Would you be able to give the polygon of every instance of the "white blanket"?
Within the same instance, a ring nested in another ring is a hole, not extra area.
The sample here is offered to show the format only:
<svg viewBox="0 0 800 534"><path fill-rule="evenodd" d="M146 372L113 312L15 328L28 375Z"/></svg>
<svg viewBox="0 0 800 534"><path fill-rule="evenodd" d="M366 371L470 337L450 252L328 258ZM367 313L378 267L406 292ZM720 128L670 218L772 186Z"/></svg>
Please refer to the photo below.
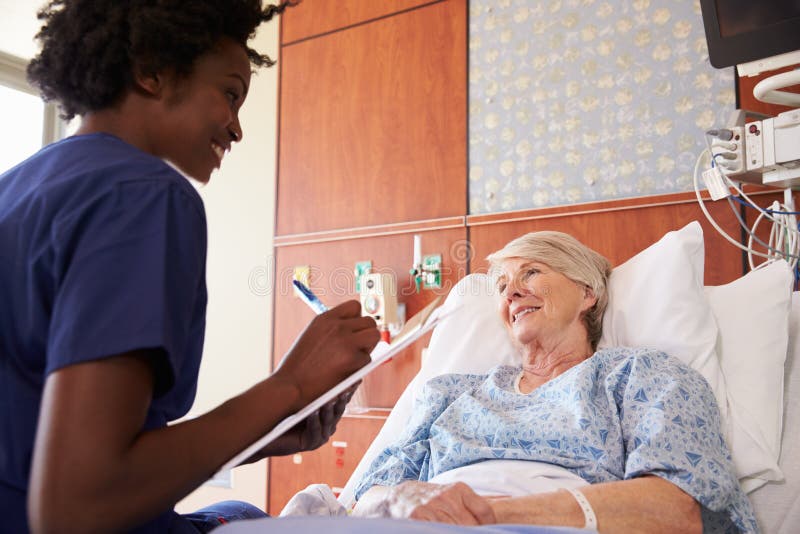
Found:
<svg viewBox="0 0 800 534"><path fill-rule="evenodd" d="M478 495L516 497L538 493L551 492L563 488L577 488L588 484L585 480L565 469L554 465L540 462L513 460L487 460L447 471L436 476L429 481L433 483L444 484L459 482L467 483Z"/></svg>
<svg viewBox="0 0 800 534"><path fill-rule="evenodd" d="M431 483L444 484L463 482L480 495L491 496L506 496L515 497L539 493L555 491L561 488L575 488L587 485L586 481L566 469L550 464L540 462L513 460L489 460L460 467L441 474L430 480ZM293 516L347 516L346 508L338 502L330 487L323 484L312 484L294 496L280 513L280 517Z"/></svg>

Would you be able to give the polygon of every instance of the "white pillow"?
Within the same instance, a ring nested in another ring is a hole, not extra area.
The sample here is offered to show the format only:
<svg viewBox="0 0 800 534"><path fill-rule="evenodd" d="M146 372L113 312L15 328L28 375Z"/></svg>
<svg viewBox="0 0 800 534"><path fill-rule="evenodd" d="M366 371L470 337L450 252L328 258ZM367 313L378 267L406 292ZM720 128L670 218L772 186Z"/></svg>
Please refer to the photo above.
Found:
<svg viewBox="0 0 800 534"><path fill-rule="evenodd" d="M778 463L783 415L784 366L789 338L789 315L791 307L791 286L793 278L789 265L783 260L772 263L726 285L704 288L721 333L718 345L720 362L727 386L730 430L729 441L731 448L735 451L734 460L743 488L749 492L771 480L780 480L782 476Z"/></svg>
<svg viewBox="0 0 800 534"><path fill-rule="evenodd" d="M699 372L707 381L715 394L723 419L727 418L727 407L725 385L715 348L719 329L703 292L704 260L704 246L702 228L696 221L679 230L670 232L657 242L613 270L609 282L609 304L604 316L603 333L598 346L602 348L625 346L651 348L663 351L679 359Z"/></svg>
<svg viewBox="0 0 800 534"><path fill-rule="evenodd" d="M434 329L428 348L423 351L422 365L420 370L401 395L377 436L370 445L345 486L340 493L338 499L345 507L351 507L355 503L354 494L356 486L374 458L402 432L412 411L414 398L430 378L446 373L484 373L491 367L501 364L514 364L520 360L498 315L495 290L486 274L470 274L460 280L449 293L447 299L436 313L453 313Z"/></svg>
<svg viewBox="0 0 800 534"><path fill-rule="evenodd" d="M451 291L437 313L452 313L452 317L448 318L434 329L428 348L424 353L421 368L415 380L418 390L431 378L446 373L484 373L491 367L501 364L518 364L521 360L499 316L498 309L497 291L486 274L471 274L461 279Z"/></svg>
<svg viewBox="0 0 800 534"><path fill-rule="evenodd" d="M789 319L789 346L785 365L784 390L784 414L779 465L784 473L784 480L779 483L769 483L749 495L761 530L766 533L787 534L796 532L800 519L800 442L800 387L800 292L793 292L792 307Z"/></svg>

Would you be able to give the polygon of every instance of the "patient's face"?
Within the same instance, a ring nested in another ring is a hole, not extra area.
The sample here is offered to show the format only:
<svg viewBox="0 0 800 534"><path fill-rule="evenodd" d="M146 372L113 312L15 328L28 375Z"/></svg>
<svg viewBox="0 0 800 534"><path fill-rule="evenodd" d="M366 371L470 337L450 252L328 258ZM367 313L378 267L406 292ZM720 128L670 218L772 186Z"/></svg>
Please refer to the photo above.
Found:
<svg viewBox="0 0 800 534"><path fill-rule="evenodd" d="M501 295L501 301L499 307L500 316L516 342L524 346L535 343L545 346L562 341L565 337L579 335L587 336L581 321L581 313L592 305L593 300L587 293L586 288L545 264L520 258L511 258L501 263L501 273L498 279L498 289Z"/></svg>

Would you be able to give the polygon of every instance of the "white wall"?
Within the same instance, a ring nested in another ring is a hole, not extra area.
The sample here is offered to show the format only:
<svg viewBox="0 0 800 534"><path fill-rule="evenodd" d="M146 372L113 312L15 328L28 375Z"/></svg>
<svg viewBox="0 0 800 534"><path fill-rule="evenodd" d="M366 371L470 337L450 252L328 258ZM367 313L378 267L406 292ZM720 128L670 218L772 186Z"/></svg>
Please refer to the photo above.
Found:
<svg viewBox="0 0 800 534"><path fill-rule="evenodd" d="M36 17L36 13L41 6L45 4L44 0L0 0L0 46L0 50L21 58L28 59L32 58L38 49L34 37L39 28L40 24Z"/></svg>
<svg viewBox="0 0 800 534"><path fill-rule="evenodd" d="M199 415L247 388L268 374L271 345L272 294L264 291L264 274L272 262L272 239L274 227L277 120L277 78L278 66L260 70L253 77L248 98L240 113L244 134L244 143L237 144L225 159L222 170L213 175L210 184L200 190L206 206L209 228L208 277L209 299L206 340L197 398L190 415ZM28 60L38 51L33 38L39 27L35 14L42 1L0 0L0 50ZM233 470L233 489L202 487L178 504L179 511L186 512L219 500L236 499L244 500L266 508L266 468L263 462ZM262 25L252 46L274 58L278 56L278 20ZM251 292L250 280L254 275L259 289Z"/></svg>
<svg viewBox="0 0 800 534"><path fill-rule="evenodd" d="M277 87L278 71L276 67L261 69L253 76L249 94L240 114L244 135L242 143L236 144L208 185L200 189L206 207L209 231L208 270L207 276L209 295L206 339L197 399L190 415L200 415L267 376L271 348L272 294L265 290L264 272L272 272L272 237L274 233L276 151L277 135ZM264 509L266 505L266 461L234 469L232 489L203 486L178 504L177 510L184 513L217 501L232 499L248 501ZM275 59L278 55L278 21L263 24L251 46Z"/></svg>

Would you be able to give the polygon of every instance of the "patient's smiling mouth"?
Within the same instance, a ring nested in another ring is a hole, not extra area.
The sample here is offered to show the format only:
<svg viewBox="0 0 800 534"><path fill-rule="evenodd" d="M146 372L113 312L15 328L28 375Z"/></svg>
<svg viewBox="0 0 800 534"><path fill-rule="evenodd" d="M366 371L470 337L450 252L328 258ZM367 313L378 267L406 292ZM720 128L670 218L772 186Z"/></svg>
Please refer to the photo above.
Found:
<svg viewBox="0 0 800 534"><path fill-rule="evenodd" d="M521 310L514 313L512 317L512 322L517 322L520 318L529 313L537 311L542 308L533 306L531 307L527 307Z"/></svg>

